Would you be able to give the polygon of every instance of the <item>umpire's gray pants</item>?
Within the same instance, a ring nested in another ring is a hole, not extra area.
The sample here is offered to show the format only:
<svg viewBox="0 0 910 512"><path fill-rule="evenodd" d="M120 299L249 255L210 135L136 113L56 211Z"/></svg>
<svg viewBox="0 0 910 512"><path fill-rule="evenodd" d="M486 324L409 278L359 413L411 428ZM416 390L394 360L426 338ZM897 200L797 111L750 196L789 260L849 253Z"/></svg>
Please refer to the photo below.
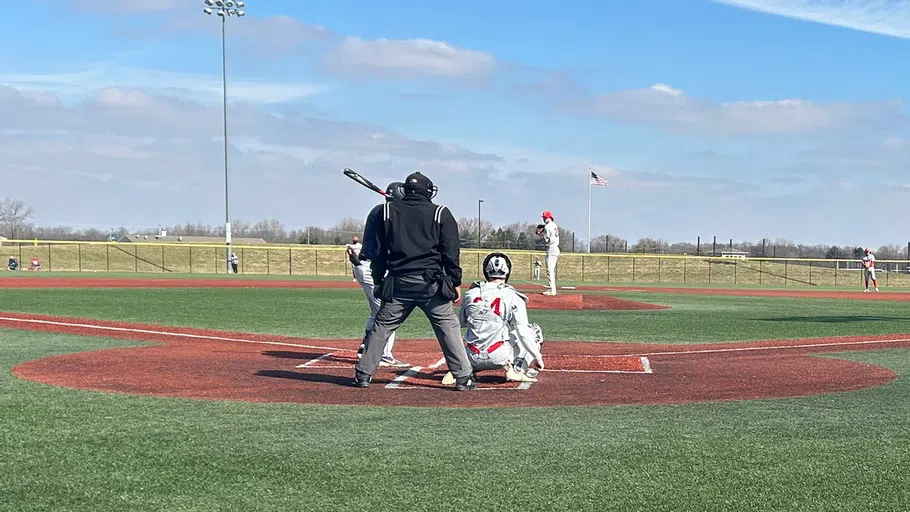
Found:
<svg viewBox="0 0 910 512"><path fill-rule="evenodd" d="M383 300L374 322L374 327L365 340L365 350L355 368L360 372L373 376L378 369L386 340L408 317L415 308L419 308L425 313L433 328L450 372L457 378L468 377L474 373L462 341L460 324L451 301L445 299L438 292L438 286L434 284L424 293L416 294L403 294L393 293L392 300ZM395 279L391 275L387 279Z"/></svg>

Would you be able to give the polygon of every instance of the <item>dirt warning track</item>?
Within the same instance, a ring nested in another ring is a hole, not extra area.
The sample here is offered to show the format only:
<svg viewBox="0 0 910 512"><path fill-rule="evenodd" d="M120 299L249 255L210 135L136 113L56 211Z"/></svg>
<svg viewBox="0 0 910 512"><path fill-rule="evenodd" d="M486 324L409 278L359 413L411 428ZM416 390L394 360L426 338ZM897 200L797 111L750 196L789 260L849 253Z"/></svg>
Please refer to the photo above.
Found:
<svg viewBox="0 0 910 512"><path fill-rule="evenodd" d="M594 406L633 404L660 404L802 396L862 389L889 383L898 377L888 369L818 355L849 351L910 347L910 335L796 340L682 346L546 341L548 366L536 383L510 383L497 372L481 372L477 392L457 393L439 383L446 369L435 340L399 340L396 354L413 366L405 370L380 369L369 390L350 387L358 340L309 339L9 313L0 313L0 327L144 341L154 345L52 356L16 365L12 372L21 378L52 385L108 392L197 399L353 405L389 405L431 407Z"/></svg>

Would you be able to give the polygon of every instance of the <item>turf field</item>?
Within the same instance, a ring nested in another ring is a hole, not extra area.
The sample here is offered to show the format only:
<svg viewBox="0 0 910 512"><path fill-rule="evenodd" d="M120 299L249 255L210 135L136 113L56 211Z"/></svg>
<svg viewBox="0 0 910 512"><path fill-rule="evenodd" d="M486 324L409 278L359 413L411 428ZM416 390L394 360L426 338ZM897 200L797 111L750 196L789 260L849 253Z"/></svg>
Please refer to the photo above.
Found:
<svg viewBox="0 0 910 512"><path fill-rule="evenodd" d="M895 381L869 389L805 397L666 405L597 407L445 408L446 393L440 394L440 407L377 407L190 400L95 392L39 384L13 376L14 365L52 355L133 346L143 342L5 328L0 334L0 510L522 510L905 510L910 498L910 354L903 348L814 355L882 366L898 374ZM626 342L678 345L910 333L910 314L904 301L726 296L625 290L610 296L669 306L665 311L531 311L548 340L577 340L600 344ZM6 289L0 290L0 311L332 340L360 338L367 308L360 289L171 288L167 289ZM417 313L400 329L398 347L405 351L410 339L433 337L427 321ZM544 372L542 381L562 377Z"/></svg>

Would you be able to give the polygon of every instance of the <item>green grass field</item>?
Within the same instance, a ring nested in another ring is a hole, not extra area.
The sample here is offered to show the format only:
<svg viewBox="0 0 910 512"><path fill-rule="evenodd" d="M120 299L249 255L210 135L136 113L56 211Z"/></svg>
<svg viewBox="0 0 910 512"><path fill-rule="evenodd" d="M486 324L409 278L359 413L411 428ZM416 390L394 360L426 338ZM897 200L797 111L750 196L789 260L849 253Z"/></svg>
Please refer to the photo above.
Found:
<svg viewBox="0 0 910 512"><path fill-rule="evenodd" d="M858 260L820 261L753 259L741 260L716 258L619 254L613 255L570 253L560 255L558 273L560 282L653 283L754 286L861 286L862 275L858 270ZM102 244L94 243L65 244L45 243L6 246L8 255L17 257L25 268L32 257L38 257L44 269L49 271L187 274L226 274L225 248L215 246L133 243ZM352 274L343 246L278 246L238 246L233 249L240 259L239 270L241 274L300 276L342 276ZM898 271L908 267L908 261L881 262L877 266L892 271L879 273L882 287L910 288L910 273ZM525 251L505 251L512 259L516 279L531 279L535 257L543 260L545 254ZM460 255L466 278L481 277L480 266L487 251L464 249Z"/></svg>
<svg viewBox="0 0 910 512"><path fill-rule="evenodd" d="M58 388L16 379L9 371L17 363L48 355L132 345L125 341L0 329L0 510L201 510L343 510L347 511L530 510L752 511L763 510L906 510L910 497L910 362L907 349L828 355L888 367L901 376L893 384L867 390L802 398L647 407L467 409L256 404L139 397ZM614 296L669 305L673 309L641 312L530 312L550 339L682 343L910 332L910 314L903 302L672 295L647 292L622 292ZM4 289L0 295L0 310L327 338L359 338L367 310L361 290L269 289ZM399 347L412 337L433 337L428 324L418 312L401 329Z"/></svg>

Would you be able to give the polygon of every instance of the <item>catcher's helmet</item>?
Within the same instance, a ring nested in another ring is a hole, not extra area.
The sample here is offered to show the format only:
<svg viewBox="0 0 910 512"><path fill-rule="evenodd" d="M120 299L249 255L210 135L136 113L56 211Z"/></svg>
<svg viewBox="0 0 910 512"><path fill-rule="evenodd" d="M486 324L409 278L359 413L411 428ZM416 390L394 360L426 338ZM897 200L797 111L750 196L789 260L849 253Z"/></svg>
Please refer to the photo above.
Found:
<svg viewBox="0 0 910 512"><path fill-rule="evenodd" d="M405 194L416 193L423 195L429 199L432 199L436 196L438 189L431 180L420 172L417 171L407 176L405 180L403 187Z"/></svg>
<svg viewBox="0 0 910 512"><path fill-rule="evenodd" d="M492 279L501 278L507 282L511 273L511 261L505 253L495 252L486 256L483 262L483 272L484 276L488 281Z"/></svg>
<svg viewBox="0 0 910 512"><path fill-rule="evenodd" d="M404 196L404 184L401 182L393 182L388 185L386 189L387 201L397 201L401 200Z"/></svg>

